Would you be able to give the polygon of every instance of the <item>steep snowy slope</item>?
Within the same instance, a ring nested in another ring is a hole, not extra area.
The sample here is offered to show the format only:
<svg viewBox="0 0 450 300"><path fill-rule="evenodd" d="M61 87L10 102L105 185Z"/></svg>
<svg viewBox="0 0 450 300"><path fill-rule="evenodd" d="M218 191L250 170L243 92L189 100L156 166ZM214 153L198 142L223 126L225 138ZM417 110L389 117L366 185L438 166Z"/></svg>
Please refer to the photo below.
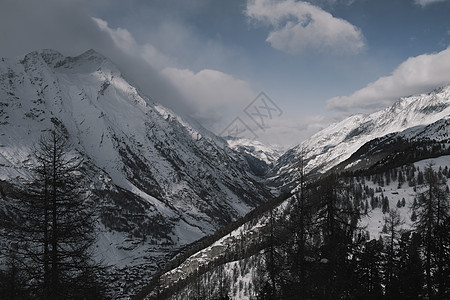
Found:
<svg viewBox="0 0 450 300"><path fill-rule="evenodd" d="M421 125L409 128L400 132L388 134L385 136L369 141L360 148L348 159L333 168L336 171L353 171L371 169L384 169L389 163L389 167L397 166L422 159L450 154L450 118L445 118L428 125Z"/></svg>
<svg viewBox="0 0 450 300"><path fill-rule="evenodd" d="M2 59L0 63L0 180L13 181L18 176L28 176L26 166L33 163L30 148L43 132L55 126L66 131L77 151L83 155L91 182L91 194L98 202L100 219L105 232L100 234L100 252L109 264L139 264L150 256L149 246L164 250L180 247L213 232L225 224L243 215L267 199L265 191L251 172L245 158L229 148L226 142L189 120L152 101L127 82L112 62L95 51L90 50L77 57L66 57L52 50L30 53L20 60Z"/></svg>
<svg viewBox="0 0 450 300"><path fill-rule="evenodd" d="M401 98L390 107L378 112L368 115L354 115L321 131L297 146L289 150L279 159L271 173L272 176L277 176L277 182L282 185L288 185L294 180L300 157L304 158L306 172L317 172L322 173L348 158L363 145L373 139L392 133L401 131L415 126L431 124L450 115L450 85L427 94Z"/></svg>

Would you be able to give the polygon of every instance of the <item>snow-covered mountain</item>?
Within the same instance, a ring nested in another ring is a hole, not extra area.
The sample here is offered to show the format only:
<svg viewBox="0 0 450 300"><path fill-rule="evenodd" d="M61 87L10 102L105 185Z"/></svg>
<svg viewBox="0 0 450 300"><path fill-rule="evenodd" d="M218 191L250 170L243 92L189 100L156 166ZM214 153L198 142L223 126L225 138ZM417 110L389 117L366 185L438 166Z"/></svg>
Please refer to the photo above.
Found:
<svg viewBox="0 0 450 300"><path fill-rule="evenodd" d="M245 157L253 171L257 174L264 175L269 169L284 152L285 150L284 148L278 145L274 145L264 144L260 141L244 138L240 138L227 136L225 138L231 148L240 153Z"/></svg>
<svg viewBox="0 0 450 300"><path fill-rule="evenodd" d="M399 132L417 126L425 126L446 118L450 117L450 86L446 86L430 93L401 98L395 102L392 106L369 115L353 115L324 129L282 155L275 165L270 174L275 177L279 185L290 185L296 178L299 166L300 158L304 159L305 173L323 173L347 159L367 142L391 133Z"/></svg>
<svg viewBox="0 0 450 300"><path fill-rule="evenodd" d="M228 143L231 148L238 151L242 153L246 153L253 156L269 165L272 164L284 153L285 149L279 145L265 144L259 141L245 138L225 137Z"/></svg>
<svg viewBox="0 0 450 300"><path fill-rule="evenodd" d="M14 182L15 178L28 176L27 165L33 163L30 149L43 132L55 126L64 130L79 153L84 157L91 184L91 195L98 204L100 220L99 256L112 265L129 266L151 261L160 254L161 258L169 251L181 247L215 231L222 226L238 218L265 201L268 194L259 182L259 178L252 173L245 158L229 147L226 141L209 132L193 121L179 115L148 98L126 80L118 69L111 61L95 51L90 50L76 57L66 57L56 51L45 50L41 52L32 52L21 59L13 60L2 58L0 64L0 180Z"/></svg>
<svg viewBox="0 0 450 300"><path fill-rule="evenodd" d="M391 167L398 166L421 159L430 158L450 154L450 118L446 117L428 125L420 125L412 127L400 132L392 133L370 141L365 144L354 153L349 158L333 168L336 171L352 171L372 169L385 169L388 163Z"/></svg>

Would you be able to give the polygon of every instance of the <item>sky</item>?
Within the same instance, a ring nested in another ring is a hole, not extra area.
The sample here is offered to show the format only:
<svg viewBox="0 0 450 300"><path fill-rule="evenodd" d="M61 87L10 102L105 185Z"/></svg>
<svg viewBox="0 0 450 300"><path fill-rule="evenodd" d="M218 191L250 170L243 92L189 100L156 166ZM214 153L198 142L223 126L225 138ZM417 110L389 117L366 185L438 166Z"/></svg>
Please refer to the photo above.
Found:
<svg viewBox="0 0 450 300"><path fill-rule="evenodd" d="M369 113L388 106L400 97L429 91L450 83L450 0L313 0L307 1L283 0L6 0L0 0L0 56L9 58L22 57L33 50L54 49L67 56L76 56L91 48L98 51L116 63L126 78L136 85L148 96L180 113L188 115L216 134L241 136L287 147L294 146L331 123L356 113Z"/></svg>

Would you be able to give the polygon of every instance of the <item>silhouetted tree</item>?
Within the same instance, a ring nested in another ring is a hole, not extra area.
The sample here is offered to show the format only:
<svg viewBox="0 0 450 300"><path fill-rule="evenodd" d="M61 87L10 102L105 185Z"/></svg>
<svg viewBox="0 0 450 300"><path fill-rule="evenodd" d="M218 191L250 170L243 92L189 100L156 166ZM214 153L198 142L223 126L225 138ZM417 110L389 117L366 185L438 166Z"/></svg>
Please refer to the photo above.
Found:
<svg viewBox="0 0 450 300"><path fill-rule="evenodd" d="M357 287L353 292L352 296L356 299L379 299L383 297L382 282L382 268L383 256L382 258L383 242L374 239L361 244L362 248L360 252L355 253L358 263L354 270L353 270L357 275L355 283L357 283Z"/></svg>
<svg viewBox="0 0 450 300"><path fill-rule="evenodd" d="M414 225L416 230L421 236L423 252L425 259L424 267L426 276L425 279L427 294L430 299L436 296L441 297L448 291L449 281L445 276L449 258L446 254L450 245L446 243L448 232L447 224L449 217L449 196L446 190L446 185L441 182L433 168L433 164L428 164L424 171L424 178L425 182L421 192L417 196L416 206L414 208L417 214L417 219Z"/></svg>
<svg viewBox="0 0 450 300"><path fill-rule="evenodd" d="M420 237L417 233L411 232L404 232L401 237L399 244L400 249L399 254L398 288L399 299L421 299L423 294L423 270L420 250L421 242Z"/></svg>
<svg viewBox="0 0 450 300"><path fill-rule="evenodd" d="M320 198L313 200L319 205L316 216L319 236L324 237L320 247L321 265L317 268L321 274L319 277L321 281L316 281L318 294L313 297L326 297L332 299L336 299L347 293L350 288L351 282L350 277L352 272L351 271L350 261L355 241L354 236L361 228L357 227L360 215L359 211L359 207L354 207L349 194L350 188L338 178L336 174L331 174L320 182L317 189L312 192Z"/></svg>
<svg viewBox="0 0 450 300"><path fill-rule="evenodd" d="M94 220L92 216L92 210L85 196L86 192L83 181L83 162L72 150L70 143L61 130L54 129L43 135L33 149L33 156L36 164L32 169L34 177L26 181L13 194L9 202L13 216L8 224L10 230L8 238L17 245L14 255L14 263L20 271L26 277L30 292L33 297L45 299L75 299L79 298L92 299L102 297L94 272L97 268L91 257L91 247L94 241Z"/></svg>
<svg viewBox="0 0 450 300"><path fill-rule="evenodd" d="M397 278L399 258L398 257L398 241L400 238L401 233L400 228L405 222L401 217L397 209L391 209L388 215L384 217L384 225L386 229L385 250L386 254L385 265L385 278L386 294L389 299L397 299L398 295L397 291L398 289L398 280Z"/></svg>

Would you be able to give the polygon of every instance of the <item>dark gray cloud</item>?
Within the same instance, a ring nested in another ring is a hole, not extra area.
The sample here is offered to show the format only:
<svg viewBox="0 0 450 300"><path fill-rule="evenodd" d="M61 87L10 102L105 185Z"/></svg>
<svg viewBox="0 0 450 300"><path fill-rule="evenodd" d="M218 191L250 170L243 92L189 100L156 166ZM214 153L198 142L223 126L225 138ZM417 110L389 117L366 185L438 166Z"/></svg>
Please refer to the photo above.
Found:
<svg viewBox="0 0 450 300"><path fill-rule="evenodd" d="M109 43L106 38L99 34L99 30L96 30L90 17L84 1L48 0L39 1L21 0L3 0L0 12L0 38L2 42L0 49L0 55L8 57L12 57L25 54L32 51L44 48L52 48L70 55L76 55L90 47L94 42L98 45Z"/></svg>

